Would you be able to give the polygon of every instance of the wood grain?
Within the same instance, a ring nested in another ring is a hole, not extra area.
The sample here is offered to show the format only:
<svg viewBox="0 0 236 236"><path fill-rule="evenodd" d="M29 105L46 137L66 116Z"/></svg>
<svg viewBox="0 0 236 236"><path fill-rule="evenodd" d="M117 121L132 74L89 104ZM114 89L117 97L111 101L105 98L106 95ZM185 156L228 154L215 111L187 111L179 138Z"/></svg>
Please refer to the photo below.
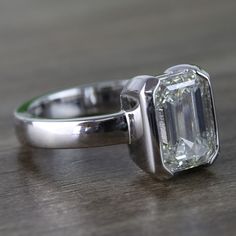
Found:
<svg viewBox="0 0 236 236"><path fill-rule="evenodd" d="M236 37L235 16L236 2L232 0L197 1L151 0L143 1L139 0L99 1L87 0L79 1L69 0L65 1L57 0L40 1L32 0L0 0L0 97L1 101L0 120L0 235L48 235L52 236L67 235L125 235L129 236L136 235L235 235L236 203L236 130L236 92L236 65ZM171 180L162 182L154 180L137 168L129 158L127 147L123 145L110 147L78 150L46 150L21 148L15 137L12 122L12 112L22 101L49 91L75 86L87 82L115 79L128 78L140 74L158 74L169 66L181 63L192 63L202 66L211 73L215 93L221 140L221 156L211 168L198 170Z"/></svg>

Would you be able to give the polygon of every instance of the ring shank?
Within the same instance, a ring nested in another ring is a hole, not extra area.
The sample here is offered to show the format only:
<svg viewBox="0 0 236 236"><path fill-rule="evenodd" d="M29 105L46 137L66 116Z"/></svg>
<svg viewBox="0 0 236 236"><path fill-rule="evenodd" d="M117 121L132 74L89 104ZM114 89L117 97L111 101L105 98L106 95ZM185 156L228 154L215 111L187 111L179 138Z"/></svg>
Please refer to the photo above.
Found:
<svg viewBox="0 0 236 236"><path fill-rule="evenodd" d="M83 86L43 96L32 100L22 105L15 113L15 122L17 135L20 141L24 144L44 148L77 148L103 146L117 144L129 143L129 134L128 125L125 112L120 110L120 93L127 81L122 81L106 82Z"/></svg>

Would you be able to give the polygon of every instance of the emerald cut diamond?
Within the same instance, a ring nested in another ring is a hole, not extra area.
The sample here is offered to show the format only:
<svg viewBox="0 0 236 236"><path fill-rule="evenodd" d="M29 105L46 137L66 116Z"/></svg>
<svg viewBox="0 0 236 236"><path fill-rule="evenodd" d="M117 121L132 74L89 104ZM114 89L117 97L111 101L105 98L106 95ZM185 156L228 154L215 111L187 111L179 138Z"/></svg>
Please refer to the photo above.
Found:
<svg viewBox="0 0 236 236"><path fill-rule="evenodd" d="M211 159L217 154L217 141L216 126L214 114L214 110L210 85L208 80L198 74L193 70L187 70L180 73L169 75L160 79L159 84L154 93L154 98L156 117L158 128L160 144L161 156L164 167L169 171L173 173L210 163Z"/></svg>

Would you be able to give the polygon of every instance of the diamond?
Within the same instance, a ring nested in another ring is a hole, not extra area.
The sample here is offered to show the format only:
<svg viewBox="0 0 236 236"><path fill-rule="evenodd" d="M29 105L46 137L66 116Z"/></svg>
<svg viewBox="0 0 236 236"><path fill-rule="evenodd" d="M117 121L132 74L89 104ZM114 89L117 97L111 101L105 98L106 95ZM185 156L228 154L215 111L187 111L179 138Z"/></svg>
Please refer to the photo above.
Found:
<svg viewBox="0 0 236 236"><path fill-rule="evenodd" d="M180 73L171 75L167 77L161 78L154 94L154 98L156 117L158 128L162 161L165 168L173 173L209 163L212 158L217 152L217 142L216 127L213 110L211 90L210 85L207 79L199 75L194 70L188 70Z"/></svg>

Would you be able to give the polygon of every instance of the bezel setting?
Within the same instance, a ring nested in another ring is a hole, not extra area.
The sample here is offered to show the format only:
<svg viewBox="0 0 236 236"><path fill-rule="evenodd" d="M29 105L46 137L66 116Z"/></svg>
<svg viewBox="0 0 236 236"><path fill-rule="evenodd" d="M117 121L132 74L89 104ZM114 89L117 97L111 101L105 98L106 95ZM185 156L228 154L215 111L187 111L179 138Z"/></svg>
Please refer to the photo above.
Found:
<svg viewBox="0 0 236 236"><path fill-rule="evenodd" d="M129 123L130 131L130 143L129 148L131 157L136 164L145 171L160 179L168 178L180 172L200 166L207 166L213 163L219 152L219 147L218 128L216 119L215 108L212 89L209 76L205 71L196 66L188 65L179 65L170 68L165 71L163 75L157 76L139 76L132 79L122 92L121 97L122 109L126 112ZM172 109L175 110L175 123L159 112L162 107L164 99L171 100L173 97ZM174 128L178 125L177 137L172 139L172 145L177 143L179 154L176 156L177 148L170 145L170 150L172 147L172 155L163 151L164 144L170 142L170 135L167 131L167 126L171 132L170 126L171 122ZM175 158L181 153L181 147L180 138L185 138L182 148L182 153L185 154L185 160L183 156L183 164ZM168 85L171 92L169 98L166 90Z"/></svg>

